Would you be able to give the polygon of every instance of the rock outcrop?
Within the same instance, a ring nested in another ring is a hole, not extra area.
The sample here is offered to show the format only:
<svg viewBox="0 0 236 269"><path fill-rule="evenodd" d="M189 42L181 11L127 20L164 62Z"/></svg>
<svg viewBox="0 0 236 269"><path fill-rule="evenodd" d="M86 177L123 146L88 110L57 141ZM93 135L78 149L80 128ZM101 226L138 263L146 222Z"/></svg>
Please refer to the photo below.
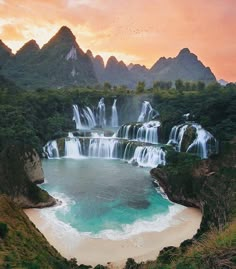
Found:
<svg viewBox="0 0 236 269"><path fill-rule="evenodd" d="M1 152L0 157L0 194L4 194L11 198L15 203L24 208L29 208L36 207L38 208L50 206L56 204L56 200L52 197L45 191L38 187L34 182L42 181L41 165L34 150L29 146L10 145Z"/></svg>
<svg viewBox="0 0 236 269"><path fill-rule="evenodd" d="M24 168L26 173L28 177L32 182L36 184L40 184L44 182L44 174L43 172L41 160L38 154L35 149L30 150L32 151L25 152L24 159L24 164L25 162Z"/></svg>

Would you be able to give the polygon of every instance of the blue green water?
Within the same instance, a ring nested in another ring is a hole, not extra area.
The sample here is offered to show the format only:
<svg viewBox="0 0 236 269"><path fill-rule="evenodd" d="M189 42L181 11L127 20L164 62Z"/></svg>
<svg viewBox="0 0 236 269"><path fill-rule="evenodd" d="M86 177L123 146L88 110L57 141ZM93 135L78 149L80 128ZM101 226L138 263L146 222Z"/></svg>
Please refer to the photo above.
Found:
<svg viewBox="0 0 236 269"><path fill-rule="evenodd" d="M88 233L94 236L108 236L113 237L141 232L145 230L151 230L159 225L164 226L168 220L168 215L173 205L167 200L157 193L152 183L152 179L147 168L138 168L119 160L99 159L85 159L76 160L72 159L65 159L43 160L43 166L47 183L42 186L53 195L63 200L64 206L54 208L54 215L61 221L71 226L81 233Z"/></svg>

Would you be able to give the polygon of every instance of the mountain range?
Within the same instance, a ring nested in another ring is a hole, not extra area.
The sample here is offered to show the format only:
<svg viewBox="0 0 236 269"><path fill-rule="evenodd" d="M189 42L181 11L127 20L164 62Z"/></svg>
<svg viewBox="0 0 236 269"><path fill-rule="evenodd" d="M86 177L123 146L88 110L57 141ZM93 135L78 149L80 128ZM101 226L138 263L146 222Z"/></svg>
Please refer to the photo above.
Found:
<svg viewBox="0 0 236 269"><path fill-rule="evenodd" d="M187 81L202 81L206 83L216 82L216 79L209 67L205 67L195 54L191 53L189 49L185 48L181 50L177 56L173 58L168 58L162 57L149 69L143 65L135 64L126 65L123 61L119 61L113 56L110 57L105 66L103 58L99 55L95 56L89 49L85 54L79 46L74 35L68 27L64 26L40 49L35 40L29 41L20 49L14 54L0 39L0 74L10 80L14 81L18 86L26 88L37 88L62 87L76 85L81 85L81 86L101 84L108 82L112 85L117 86L124 85L130 88L135 88L139 81L145 81L147 87L151 87L154 81L173 81L180 79Z"/></svg>

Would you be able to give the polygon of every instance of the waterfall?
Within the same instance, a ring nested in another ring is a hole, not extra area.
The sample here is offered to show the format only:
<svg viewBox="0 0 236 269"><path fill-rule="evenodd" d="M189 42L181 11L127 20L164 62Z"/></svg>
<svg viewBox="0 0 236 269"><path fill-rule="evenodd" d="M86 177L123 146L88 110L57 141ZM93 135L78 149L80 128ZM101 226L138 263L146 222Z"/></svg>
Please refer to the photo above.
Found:
<svg viewBox="0 0 236 269"><path fill-rule="evenodd" d="M185 124L180 124L182 125L174 126L172 129L170 134L168 143L166 144L172 144L176 146L176 150L180 152L181 150L182 142L185 132L187 129L189 125Z"/></svg>
<svg viewBox="0 0 236 269"><path fill-rule="evenodd" d="M114 139L100 138L91 138L89 144L88 155L89 157L106 158L118 158L118 145L119 141Z"/></svg>
<svg viewBox="0 0 236 269"><path fill-rule="evenodd" d="M202 126L197 124L194 124L193 127L195 127L197 136L190 146L188 147L187 152L190 152L196 148L196 151L197 155L201 157L201 159L207 159L209 154L211 152L216 150L217 144L216 140L211 133L210 133L202 128Z"/></svg>
<svg viewBox="0 0 236 269"><path fill-rule="evenodd" d="M81 122L80 116L79 109L77 105L73 105L73 120L74 120L76 124L76 129L79 130L77 129L81 129L83 128Z"/></svg>
<svg viewBox="0 0 236 269"><path fill-rule="evenodd" d="M158 129L160 126L160 122L158 121L151 121L144 123L128 124L122 125L116 134L117 137L125 139L134 140L148 143L157 144L158 142Z"/></svg>
<svg viewBox="0 0 236 269"><path fill-rule="evenodd" d="M58 158L60 157L58 148L57 141L55 140L51 141L49 141L43 148L44 153L46 154L48 158Z"/></svg>
<svg viewBox="0 0 236 269"><path fill-rule="evenodd" d="M168 144L176 145L175 146L177 151L182 151L185 134L188 138L190 136L186 133L191 129L189 128L193 128L194 132L194 136L191 141L188 141L188 146L187 144L186 152L192 152L197 154L201 159L205 159L213 152L217 152L217 147L218 147L216 139L209 132L202 128L202 126L198 124L194 123L189 123L187 124L181 124L173 127L170 133Z"/></svg>
<svg viewBox="0 0 236 269"><path fill-rule="evenodd" d="M136 164L140 166L147 167L155 167L159 165L164 165L166 164L165 151L159 147L155 146L141 146L134 142L130 142L126 145L123 157L123 159L127 161L132 164Z"/></svg>
<svg viewBox="0 0 236 269"><path fill-rule="evenodd" d="M157 111L153 109L150 103L151 102L145 101L142 104L141 111L137 121L140 122L149 121L155 118L155 117L159 116L159 113Z"/></svg>
<svg viewBox="0 0 236 269"><path fill-rule="evenodd" d="M93 113L91 109L87 106L87 107L83 109L85 120L86 118L87 123L87 127L90 128L90 129L95 127L96 125L96 121Z"/></svg>
<svg viewBox="0 0 236 269"><path fill-rule="evenodd" d="M112 113L111 126L114 127L118 127L118 118L117 109L116 105L117 99L114 99L114 101L112 107Z"/></svg>
<svg viewBox="0 0 236 269"><path fill-rule="evenodd" d="M136 163L140 166L147 167L155 167L159 165L164 165L166 164L165 157L165 152L160 148L155 147L151 146L140 146L136 147L133 157L131 158L129 162L132 163Z"/></svg>
<svg viewBox="0 0 236 269"><path fill-rule="evenodd" d="M86 129L90 129L95 127L96 125L96 123L94 115L92 111L89 107L86 107L82 109L78 109L80 108L76 105L73 105L73 120L74 120L76 124L76 128L77 130ZM83 119L83 123L82 121Z"/></svg>
<svg viewBox="0 0 236 269"><path fill-rule="evenodd" d="M151 122L144 123L142 127L139 128L137 134L136 139L139 141L141 141L154 144L157 143L158 143L158 127L160 127L160 122L158 121L149 121Z"/></svg>
<svg viewBox="0 0 236 269"><path fill-rule="evenodd" d="M77 139L70 131L67 138L65 138L65 157L72 158L80 158L82 153L81 146L79 139Z"/></svg>
<svg viewBox="0 0 236 269"><path fill-rule="evenodd" d="M105 107L104 98L102 98L99 100L98 107L98 125L102 127L106 126L106 120Z"/></svg>

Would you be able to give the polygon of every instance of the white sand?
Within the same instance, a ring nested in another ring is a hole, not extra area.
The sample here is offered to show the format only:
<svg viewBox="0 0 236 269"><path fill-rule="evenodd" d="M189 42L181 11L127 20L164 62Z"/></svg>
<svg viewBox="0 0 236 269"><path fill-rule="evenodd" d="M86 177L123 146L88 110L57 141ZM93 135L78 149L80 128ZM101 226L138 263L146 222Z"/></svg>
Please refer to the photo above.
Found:
<svg viewBox="0 0 236 269"><path fill-rule="evenodd" d="M168 246L179 246L181 242L192 237L196 232L200 225L202 216L199 210L191 208L187 208L174 216L172 226L160 232L147 232L136 235L124 240L97 239L89 237L82 237L72 229L70 231L60 230L55 228L53 223L40 213L40 209L27 209L25 212L38 229L42 232L49 242L52 245L65 257L69 259L75 257L80 265L81 263L94 266L98 264L106 265L109 262L113 268L121 268L129 257L134 258L138 262L156 259L160 250Z"/></svg>

